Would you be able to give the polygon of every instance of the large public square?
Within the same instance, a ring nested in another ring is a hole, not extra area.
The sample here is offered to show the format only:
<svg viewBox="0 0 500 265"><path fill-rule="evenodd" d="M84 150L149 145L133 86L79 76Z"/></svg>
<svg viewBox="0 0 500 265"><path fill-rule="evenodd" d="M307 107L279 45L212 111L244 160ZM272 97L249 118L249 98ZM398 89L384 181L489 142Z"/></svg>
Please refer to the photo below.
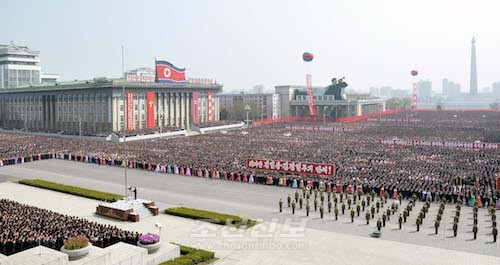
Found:
<svg viewBox="0 0 500 265"><path fill-rule="evenodd" d="M335 221L332 213L326 213L322 220L318 212L311 211L310 216L306 217L305 210L296 210L295 216L291 214L291 209L285 206L283 213L279 213L278 200L294 193L297 189L233 182L128 169L128 183L138 186L138 195L142 198L155 200L161 209L179 205L240 215L261 221L258 225L246 231L234 232L217 226L162 214L148 218L138 223L121 222L95 215L97 201L21 185L13 182L20 179L35 178L71 185L117 193L123 192L124 181L122 168L52 159L4 167L0 170L0 197L69 215L83 217L89 220L118 226L125 229L143 233L154 230L154 222L164 223L165 228L161 234L170 241L181 243L215 251L219 264L363 264L369 262L373 264L385 264L392 262L417 264L498 264L500 255L498 243L493 243L489 228L488 215L485 209L479 210L479 234L475 241L472 237L472 208L464 206L458 236L454 238L451 229L453 204L446 205L443 222L438 234L434 235L433 218L437 211L437 203L430 207L429 215L417 233L415 223L416 213L410 216L399 231L396 216L386 223L381 238L370 238L369 233L375 229L375 221L382 211L367 226L362 214L351 222L348 210ZM199 231L203 228L212 233L200 235ZM293 237L289 233L294 227L298 231ZM280 244L279 248L292 248L279 249L271 243ZM422 203L418 202L415 208L420 208Z"/></svg>

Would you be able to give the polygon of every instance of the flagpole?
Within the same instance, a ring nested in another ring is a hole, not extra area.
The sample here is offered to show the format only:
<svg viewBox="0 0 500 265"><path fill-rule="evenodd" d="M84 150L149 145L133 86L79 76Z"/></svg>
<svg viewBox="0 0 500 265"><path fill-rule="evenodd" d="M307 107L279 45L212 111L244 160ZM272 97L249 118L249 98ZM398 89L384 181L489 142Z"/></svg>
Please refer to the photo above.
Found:
<svg viewBox="0 0 500 265"><path fill-rule="evenodd" d="M124 173L124 187L126 202L128 202L128 198L127 185L128 187L127 178L127 169L128 165L127 161L126 142L126 137L127 117L126 99L125 88L125 82L124 61L124 47L123 45L121 46L122 50L122 87L124 112L123 133L123 144L125 157L124 155L125 162Z"/></svg>

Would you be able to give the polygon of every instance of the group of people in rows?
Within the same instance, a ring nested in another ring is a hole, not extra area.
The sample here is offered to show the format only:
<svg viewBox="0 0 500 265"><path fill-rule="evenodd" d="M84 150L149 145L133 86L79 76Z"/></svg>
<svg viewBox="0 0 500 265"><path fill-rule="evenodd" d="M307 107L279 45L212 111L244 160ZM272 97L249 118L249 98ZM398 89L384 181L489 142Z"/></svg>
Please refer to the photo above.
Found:
<svg viewBox="0 0 500 265"><path fill-rule="evenodd" d="M0 199L0 253L6 256L40 245L58 250L63 246L64 240L68 238L82 235L86 236L91 244L103 248L119 242L124 242L132 244L136 244L139 237L139 233L126 231L119 229L115 226L100 224L88 221L84 219L60 214L47 210L23 204L5 199Z"/></svg>
<svg viewBox="0 0 500 265"><path fill-rule="evenodd" d="M0 134L0 159L12 161L24 157L24 161L37 154L71 155L73 160L83 161L96 160L101 164L132 167L161 172L263 184L296 187L311 185L315 187L323 185L349 187L360 187L364 190L385 190L391 193L396 190L406 198L415 194L420 197L424 194L456 201L458 197L472 198L483 205L492 198L495 202L499 197L495 182L500 173L500 150L475 150L455 148L425 146L394 146L381 144L378 140L395 138L425 140L498 142L500 112L463 112L423 113L393 113L385 118L400 118L408 115L420 121L415 123L366 121L352 124L340 124L332 123L324 126L349 127L353 131L314 131L285 129L289 125L319 126L315 123L277 124L251 127L243 131L239 130L188 137L122 143L117 143L8 134ZM299 162L332 163L336 165L335 176L328 178L311 175L301 175L270 171L253 170L246 167L248 157Z"/></svg>

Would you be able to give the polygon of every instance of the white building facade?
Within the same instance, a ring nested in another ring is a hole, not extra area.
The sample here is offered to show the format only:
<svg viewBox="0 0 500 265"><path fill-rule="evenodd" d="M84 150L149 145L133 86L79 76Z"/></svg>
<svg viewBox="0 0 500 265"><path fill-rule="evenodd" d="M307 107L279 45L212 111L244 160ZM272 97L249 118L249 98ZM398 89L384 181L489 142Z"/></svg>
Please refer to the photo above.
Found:
<svg viewBox="0 0 500 265"><path fill-rule="evenodd" d="M235 102L241 101L243 104L256 106L260 110L258 111L261 115L261 119L276 119L280 117L280 99L279 94L273 93L263 93L255 94L241 93L239 94L223 94L219 95L220 109L225 109L231 111Z"/></svg>
<svg viewBox="0 0 500 265"><path fill-rule="evenodd" d="M0 89L14 88L31 84L40 84L41 80L41 69L39 55L39 51L33 51L24 46L18 46L13 43L6 45L0 45Z"/></svg>

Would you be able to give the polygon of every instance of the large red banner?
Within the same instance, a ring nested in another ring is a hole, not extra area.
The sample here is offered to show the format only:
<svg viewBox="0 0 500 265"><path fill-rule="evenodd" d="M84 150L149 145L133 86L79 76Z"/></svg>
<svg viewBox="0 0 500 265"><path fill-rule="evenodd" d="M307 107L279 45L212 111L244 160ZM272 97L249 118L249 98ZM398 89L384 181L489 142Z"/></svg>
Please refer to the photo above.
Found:
<svg viewBox="0 0 500 265"><path fill-rule="evenodd" d="M127 130L133 130L135 129L134 102L134 93L132 92L127 92L126 95L126 109L127 115L126 119L127 125Z"/></svg>
<svg viewBox="0 0 500 265"><path fill-rule="evenodd" d="M314 105L312 87L312 78L310 74L307 74L306 77L307 90L308 102L310 113L311 116L315 116L317 115L315 106Z"/></svg>
<svg viewBox="0 0 500 265"><path fill-rule="evenodd" d="M500 177L497 177L496 182L497 180L497 191L500 191Z"/></svg>
<svg viewBox="0 0 500 265"><path fill-rule="evenodd" d="M198 92L193 92L193 114L192 121L193 119L193 124L198 124Z"/></svg>
<svg viewBox="0 0 500 265"><path fill-rule="evenodd" d="M309 162L293 162L277 160L259 159L247 159L247 168L251 169L255 169L276 171L293 173L300 174L311 174L323 176L334 176L335 172L335 166L332 164L308 163Z"/></svg>
<svg viewBox="0 0 500 265"><path fill-rule="evenodd" d="M213 122L212 108L213 106L212 99L213 101L213 94L210 92L208 92L207 95L207 104L208 108L207 109L207 121L211 123L212 122Z"/></svg>
<svg viewBox="0 0 500 265"><path fill-rule="evenodd" d="M152 91L148 91L147 94L147 128L153 128L155 127L154 106L154 92Z"/></svg>

